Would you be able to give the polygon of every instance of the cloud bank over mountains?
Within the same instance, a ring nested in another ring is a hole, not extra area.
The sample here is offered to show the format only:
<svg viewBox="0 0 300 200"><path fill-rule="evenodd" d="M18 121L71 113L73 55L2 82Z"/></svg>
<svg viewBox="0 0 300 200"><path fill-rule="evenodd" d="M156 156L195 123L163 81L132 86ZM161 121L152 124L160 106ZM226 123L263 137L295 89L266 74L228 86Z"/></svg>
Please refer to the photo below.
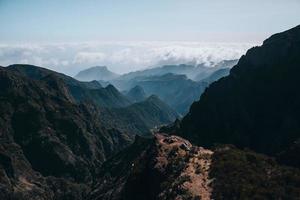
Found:
<svg viewBox="0 0 300 200"><path fill-rule="evenodd" d="M195 64L206 63L207 65L224 60L237 59L249 49L258 44L240 43L208 43L186 42L92 42L87 43L47 44L0 45L0 65L5 66L16 63L31 64L41 66L71 75L75 74L80 70L93 66L102 66L106 65L111 70L118 73L124 73L138 70L150 67L167 64L179 64L186 63Z"/></svg>

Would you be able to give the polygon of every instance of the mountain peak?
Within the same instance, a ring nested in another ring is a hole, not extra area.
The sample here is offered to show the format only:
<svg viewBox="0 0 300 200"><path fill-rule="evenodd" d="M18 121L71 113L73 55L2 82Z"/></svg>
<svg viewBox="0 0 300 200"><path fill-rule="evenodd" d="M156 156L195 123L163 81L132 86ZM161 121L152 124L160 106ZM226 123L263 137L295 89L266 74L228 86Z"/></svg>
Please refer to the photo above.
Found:
<svg viewBox="0 0 300 200"><path fill-rule="evenodd" d="M114 79L118 77L119 75L115 73L110 71L106 66L95 66L81 71L74 77L77 79L83 81L101 80L106 81Z"/></svg>
<svg viewBox="0 0 300 200"><path fill-rule="evenodd" d="M126 96L131 100L134 102L137 102L145 100L146 96L147 96L144 90L141 86L137 85L131 89L129 90L131 91L127 92Z"/></svg>
<svg viewBox="0 0 300 200"><path fill-rule="evenodd" d="M292 143L300 138L299 116L300 98L299 88L300 82L299 76L300 72L299 64L300 66L300 26L297 27L281 33L275 34L265 41L262 46L252 48L247 52L231 70L229 76L223 78L211 84L205 91L198 102L196 102L191 106L189 114L184 117L181 124L181 133L193 142L200 145L210 146L216 143L224 143L233 144L239 147L246 147L261 153L265 153L274 156L290 147Z"/></svg>

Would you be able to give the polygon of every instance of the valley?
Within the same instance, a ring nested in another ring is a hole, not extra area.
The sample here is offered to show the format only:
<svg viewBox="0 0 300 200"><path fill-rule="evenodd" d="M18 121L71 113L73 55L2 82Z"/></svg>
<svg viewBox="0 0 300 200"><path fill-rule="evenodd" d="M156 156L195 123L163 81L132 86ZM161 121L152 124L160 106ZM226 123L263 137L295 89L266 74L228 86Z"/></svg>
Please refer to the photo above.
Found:
<svg viewBox="0 0 300 200"><path fill-rule="evenodd" d="M250 49L238 60L224 60L207 66L203 63L195 65L185 64L159 66L125 74L119 74L109 71L107 67L94 67L81 71L73 77L39 66L24 64L14 64L0 68L0 199L21 200L25 199L44 200L72 199L77 200L177 200L242 199L300 199L300 95L299 91L300 39L300 25L289 30L273 35L264 41L262 45Z"/></svg>

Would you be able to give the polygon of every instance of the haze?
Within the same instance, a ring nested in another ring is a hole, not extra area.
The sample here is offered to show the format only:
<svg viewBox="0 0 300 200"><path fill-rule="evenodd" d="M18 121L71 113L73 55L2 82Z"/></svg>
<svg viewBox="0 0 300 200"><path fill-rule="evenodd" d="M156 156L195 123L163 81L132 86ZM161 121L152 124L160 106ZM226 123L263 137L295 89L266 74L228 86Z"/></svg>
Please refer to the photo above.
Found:
<svg viewBox="0 0 300 200"><path fill-rule="evenodd" d="M298 24L300 20L300 1L294 0L285 1L281 0L261 0L245 1L229 0L225 1L217 0L212 1L196 0L183 1L179 0L127 1L87 1L71 0L61 1L55 0L51 1L19 0L14 1L6 0L0 0L0 64L5 66L14 63L27 63L40 65L72 75L81 69L95 65L107 65L112 70L119 73L123 73L163 63L198 62L204 62L222 59L237 59L250 47L259 44L270 35L290 28ZM223 50L227 52L220 54Z"/></svg>

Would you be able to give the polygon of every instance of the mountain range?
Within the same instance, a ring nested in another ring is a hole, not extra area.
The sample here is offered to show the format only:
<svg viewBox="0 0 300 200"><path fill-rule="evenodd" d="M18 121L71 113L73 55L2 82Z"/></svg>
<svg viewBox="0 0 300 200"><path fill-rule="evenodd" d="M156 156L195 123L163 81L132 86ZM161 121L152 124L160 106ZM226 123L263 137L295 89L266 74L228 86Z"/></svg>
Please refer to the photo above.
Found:
<svg viewBox="0 0 300 200"><path fill-rule="evenodd" d="M251 48L230 71L219 69L204 78L202 84L206 84L203 92L193 104L183 119L178 119L177 113L166 102L167 98L178 99L177 92L182 91L181 83L192 85L197 82L189 79L186 75L169 73L162 75L140 76L133 78L140 83L130 91L123 94L112 85L104 87L97 81L81 82L62 74L31 65L14 65L7 67L0 67L0 199L24 199L127 200L167 200L180 199L184 200L217 199L299 199L300 193L300 141L300 96L298 90L299 83L300 47L300 25L287 31L273 35L260 46ZM166 94L166 99L146 94L150 89L162 91L160 95ZM158 131L161 124L166 125ZM186 95L183 90L181 96Z"/></svg>
<svg viewBox="0 0 300 200"><path fill-rule="evenodd" d="M215 64L213 62L210 67L204 64L200 64L196 66L183 64L179 65L167 65L159 67L156 67L129 73L119 76L113 79L109 79L100 80L101 76L88 80L96 80L103 85L107 85L111 84L113 85L125 94L128 93L131 99L129 91L138 88L145 92L145 96L156 95L173 108L180 114L184 115L187 113L190 106L194 101L198 100L201 94L207 86L210 83L226 75L230 68L236 64L238 60L225 60ZM99 69L94 75L102 73L102 68L90 68L79 73L79 74L84 73L87 71L93 71ZM76 75L75 78L79 78ZM218 74L214 74L218 72Z"/></svg>

